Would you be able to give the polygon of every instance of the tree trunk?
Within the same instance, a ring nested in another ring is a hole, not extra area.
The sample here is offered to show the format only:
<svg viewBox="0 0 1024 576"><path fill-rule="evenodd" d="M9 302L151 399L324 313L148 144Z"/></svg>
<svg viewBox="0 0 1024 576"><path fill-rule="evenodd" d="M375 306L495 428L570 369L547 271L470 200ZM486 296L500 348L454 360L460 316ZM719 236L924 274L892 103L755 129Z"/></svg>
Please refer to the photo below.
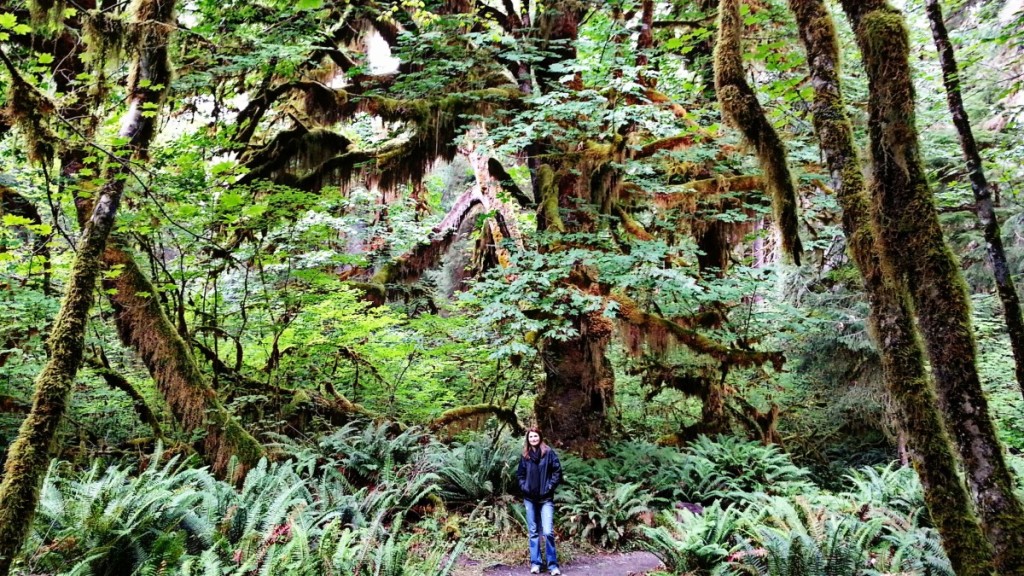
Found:
<svg viewBox="0 0 1024 576"><path fill-rule="evenodd" d="M953 47L949 40L938 0L926 0L926 11L930 22L942 69L948 104L954 124L957 130L964 158L966 162L975 202L976 213L982 226L988 254L992 264L998 293L1002 303L1015 364L1015 372L1018 386L1024 394L1024 320L1022 316L1020 301L1013 282L1002 242L1000 227L993 206L991 189L986 179L981 160L961 94L959 73Z"/></svg>
<svg viewBox="0 0 1024 576"><path fill-rule="evenodd" d="M144 0L137 5L133 23L149 30L142 34L128 87L128 109L122 120L119 136L127 141L124 153L104 171L104 183L96 197L95 206L82 234L59 312L48 340L51 357L36 380L32 408L10 450L0 491L0 576L6 576L29 531L39 499L39 489L47 469L57 429L65 413L75 377L82 361L85 332L99 270L99 260L104 250L124 188L130 158L144 156L155 129L155 114L143 114L147 106L160 105L164 91L148 87L169 85L169 67L167 63L167 38L172 22L173 0ZM147 87L139 87L144 79Z"/></svg>
<svg viewBox="0 0 1024 576"><path fill-rule="evenodd" d="M741 59L741 23L739 11L739 0L723 0L719 7L719 28L714 57L715 87L723 118L742 132L745 138L756 151L759 165L764 173L764 183L771 197L775 224L779 232L783 250L799 266L802 249L798 227L796 191L786 158L785 147L777 133L767 119L756 95L746 81Z"/></svg>
<svg viewBox="0 0 1024 576"><path fill-rule="evenodd" d="M582 454L596 454L600 451L599 443L608 433L607 413L614 403L614 375L612 367L605 355L613 329L612 322L599 311L585 316L577 321L578 337L567 340L547 340L542 353L545 370L545 380L535 401L535 412L538 425L552 444Z"/></svg>
<svg viewBox="0 0 1024 576"><path fill-rule="evenodd" d="M961 576L992 574L992 552L980 528L969 497L957 472L957 461L937 407L936 398L924 366L924 353L914 331L905 288L892 278L885 277L879 260L860 163L855 150L851 126L846 116L839 78L839 50L834 25L822 0L789 0L790 7L796 17L801 39L805 47L815 94L812 110L815 127L843 213L843 227L853 259L862 275L871 307L869 326L881 360L884 384L895 403L901 437L906 436L915 468L920 476L929 512L938 530L955 572Z"/></svg>
<svg viewBox="0 0 1024 576"><path fill-rule="evenodd" d="M1013 482L989 414L976 366L976 353L966 289L957 263L944 239L920 157L914 110L915 100L908 58L909 42L902 14L881 0L843 0L842 4L853 25L869 80L869 128L873 166L871 193L875 207L873 217L887 275L907 285L927 349L943 414L953 433L985 534L994 547L996 566L1000 574L1024 574L1024 510L1013 492Z"/></svg>

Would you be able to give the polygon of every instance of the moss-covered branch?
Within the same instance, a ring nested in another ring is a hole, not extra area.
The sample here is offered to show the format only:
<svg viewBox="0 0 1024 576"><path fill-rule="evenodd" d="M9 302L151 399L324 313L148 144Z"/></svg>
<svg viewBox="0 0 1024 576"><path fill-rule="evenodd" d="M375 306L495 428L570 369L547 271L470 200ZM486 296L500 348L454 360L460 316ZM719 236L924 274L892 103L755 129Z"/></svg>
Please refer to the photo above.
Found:
<svg viewBox="0 0 1024 576"><path fill-rule="evenodd" d="M799 265L802 248L799 233L796 190L786 158L785 147L774 128L768 121L755 93L746 82L741 55L741 21L739 13L740 0L721 0L719 7L719 28L714 60L716 92L725 120L739 129L755 149L772 202L775 223L780 232L783 250Z"/></svg>
<svg viewBox="0 0 1024 576"><path fill-rule="evenodd" d="M224 473L232 456L238 457L242 472L257 462L265 453L263 448L224 407L198 367L189 347L167 317L156 295L156 289L127 252L118 246L110 246L103 257L104 266L118 271L104 280L104 286L109 290L119 334L124 343L134 348L145 363L172 413L185 431L202 431L204 436L197 448L217 473Z"/></svg>
<svg viewBox="0 0 1024 576"><path fill-rule="evenodd" d="M493 416L510 427L514 435L521 435L525 430L513 410L492 404L478 404L455 408L445 412L430 423L430 429L436 431L450 425L459 423L477 417L488 415Z"/></svg>
<svg viewBox="0 0 1024 576"><path fill-rule="evenodd" d="M780 352L766 352L732 348L716 342L694 330L657 315L643 311L635 301L620 293L612 293L609 298L618 304L617 315L622 321L644 333L646 337L653 339L662 339L666 336L670 336L683 345L698 353L707 355L730 367L740 367L759 366L769 363L777 370L781 370L785 362L785 356Z"/></svg>
<svg viewBox="0 0 1024 576"><path fill-rule="evenodd" d="M652 196L655 206L664 210L679 208L693 209L696 202L709 200L716 196L736 192L748 192L765 189L765 181L760 175L744 175L729 177L719 177L693 181L677 186L683 192L665 193L658 192Z"/></svg>
<svg viewBox="0 0 1024 576"><path fill-rule="evenodd" d="M388 294L388 285L400 282L413 283L426 271L438 265L442 257L459 237L462 229L470 223L474 214L478 213L478 208L482 203L481 197L472 191L468 191L458 198L440 225L435 228L434 237L430 241L420 244L401 256L380 266L366 282L348 282L351 286L363 290L369 300L377 305L383 304Z"/></svg>
<svg viewBox="0 0 1024 576"><path fill-rule="evenodd" d="M131 399L133 407L140 420L151 428L156 439L164 438L162 427L158 419L140 392L121 374L113 370L98 359L91 359L88 363L95 373L103 378L104 382L113 389L122 391Z"/></svg>

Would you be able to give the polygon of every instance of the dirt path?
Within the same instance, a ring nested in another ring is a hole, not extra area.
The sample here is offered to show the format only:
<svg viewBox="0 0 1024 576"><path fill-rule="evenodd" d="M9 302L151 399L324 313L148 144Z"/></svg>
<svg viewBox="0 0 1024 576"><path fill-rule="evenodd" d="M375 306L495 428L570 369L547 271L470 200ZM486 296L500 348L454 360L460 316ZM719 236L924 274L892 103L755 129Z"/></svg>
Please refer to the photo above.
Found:
<svg viewBox="0 0 1024 576"><path fill-rule="evenodd" d="M578 557L560 567L565 576L637 576L644 575L656 569L663 568L662 564L656 556L647 552L633 552L629 553L585 556ZM481 573L486 576L529 576L529 565L525 564L520 566L495 565L484 569Z"/></svg>

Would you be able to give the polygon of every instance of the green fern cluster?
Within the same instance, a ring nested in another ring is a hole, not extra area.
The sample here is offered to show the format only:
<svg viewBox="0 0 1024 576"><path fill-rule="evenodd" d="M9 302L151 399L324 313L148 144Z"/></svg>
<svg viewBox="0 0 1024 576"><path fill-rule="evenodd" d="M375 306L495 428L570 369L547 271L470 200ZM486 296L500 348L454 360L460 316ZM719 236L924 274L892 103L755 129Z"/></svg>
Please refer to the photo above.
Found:
<svg viewBox="0 0 1024 576"><path fill-rule="evenodd" d="M663 512L658 517L658 527L643 529L644 546L659 555L674 574L785 576L878 576L897 573L944 576L953 574L935 531L923 523L926 519L917 478L912 469L892 465L882 468L865 468L850 475L851 491L832 495L811 485L803 495L753 495L734 501L719 500L699 513L684 509Z"/></svg>
<svg viewBox="0 0 1024 576"><path fill-rule="evenodd" d="M763 495L797 495L816 490L806 469L794 465L789 455L783 452L775 445L767 445L734 437L724 436L709 437L702 436L687 447L685 464L682 473L683 492L690 502L707 503L717 500L728 502L741 502Z"/></svg>
<svg viewBox="0 0 1024 576"><path fill-rule="evenodd" d="M586 539L605 548L615 549L621 547L637 535L637 528L642 525L645 518L652 519L654 511L651 506L652 497L644 491L639 484L627 483L611 487L582 484L565 493L558 499L561 506L561 525L570 537Z"/></svg>
<svg viewBox="0 0 1024 576"><path fill-rule="evenodd" d="M133 478L127 468L114 466L104 470L97 466L81 475L55 465L46 479L31 542L19 564L22 574L127 575L170 574L199 575L318 575L323 574L417 576L448 574L462 546L439 548L425 558L419 551L425 536L408 529L406 518L439 490L438 479L423 458L399 466L389 459L376 471L377 484L356 488L333 464L319 465L308 460L268 463L265 459L248 472L240 489L214 478L206 468L193 468L175 457L163 465L159 451L146 469Z"/></svg>

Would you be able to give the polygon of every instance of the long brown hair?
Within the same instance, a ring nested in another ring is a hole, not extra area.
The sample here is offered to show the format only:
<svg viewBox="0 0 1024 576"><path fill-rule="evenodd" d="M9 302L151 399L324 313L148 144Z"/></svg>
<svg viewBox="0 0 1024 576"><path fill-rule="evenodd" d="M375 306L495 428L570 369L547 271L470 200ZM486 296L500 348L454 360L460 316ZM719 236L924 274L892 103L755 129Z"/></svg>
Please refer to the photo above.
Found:
<svg viewBox="0 0 1024 576"><path fill-rule="evenodd" d="M550 449L549 448L544 441L543 433L536 427L531 427L527 429L524 439L524 447L521 455L525 458L529 457L529 453L531 448L529 442L529 434L533 432L537 433L541 441L539 445L540 451L542 456L547 454Z"/></svg>

